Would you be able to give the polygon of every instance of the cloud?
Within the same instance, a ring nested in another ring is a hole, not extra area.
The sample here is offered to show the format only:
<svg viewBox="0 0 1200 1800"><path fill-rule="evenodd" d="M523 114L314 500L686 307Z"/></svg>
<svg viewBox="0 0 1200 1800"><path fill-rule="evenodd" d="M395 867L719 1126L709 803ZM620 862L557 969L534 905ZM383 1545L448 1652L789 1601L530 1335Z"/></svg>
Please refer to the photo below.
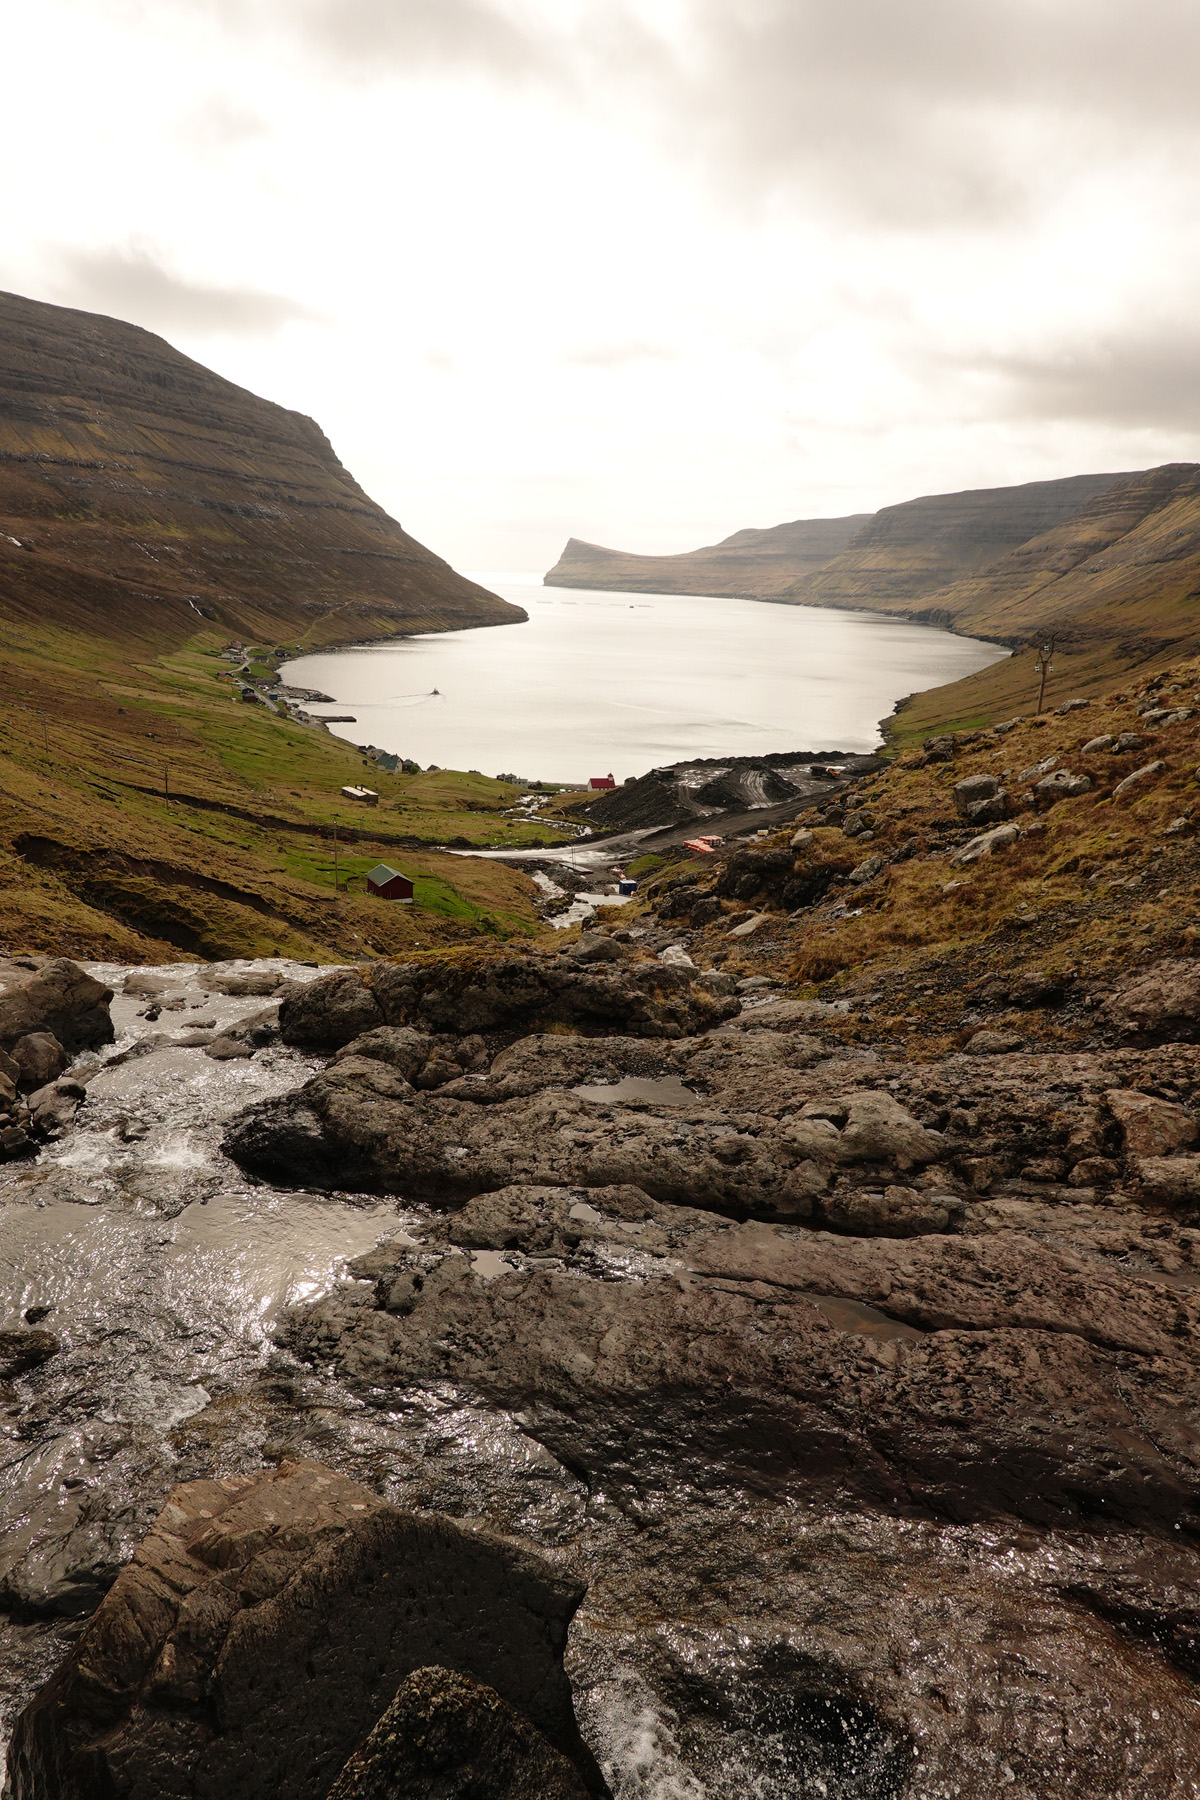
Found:
<svg viewBox="0 0 1200 1800"><path fill-rule="evenodd" d="M403 69L478 67L504 77L551 73L555 59L552 42L527 28L500 7L483 0L287 0L282 14L318 49L366 71L387 72Z"/></svg>
<svg viewBox="0 0 1200 1800"><path fill-rule="evenodd" d="M576 366L609 370L646 362L678 361L679 353L666 346L643 342L590 346L565 354L564 361Z"/></svg>
<svg viewBox="0 0 1200 1800"><path fill-rule="evenodd" d="M1122 428L1181 431L1200 438L1200 335L1195 326L1164 322L1085 344L1039 354L991 356L973 361L973 371L1001 382L1003 408L1014 415L1046 421L1083 421Z"/></svg>
<svg viewBox="0 0 1200 1800"><path fill-rule="evenodd" d="M982 226L1015 219L1088 171L1169 150L1200 133L1193 72L1200 61L1200 10L1173 0L1000 0L608 0L176 0L213 16L234 36L264 29L301 45L329 74L382 79L434 71L478 73L499 83L535 83L573 105L652 130L720 185L754 201L788 193L809 208L906 229Z"/></svg>
<svg viewBox="0 0 1200 1800"><path fill-rule="evenodd" d="M1030 199L1082 170L1160 147L1179 132L1192 136L1198 125L1191 74L1200 55L1200 12L1168 0L1048 0L764 0L731 7L726 0L691 0L668 101L679 121L694 129L698 147L733 180L749 179L766 187L797 186L820 198L901 226L992 222L1019 213Z"/></svg>
<svg viewBox="0 0 1200 1800"><path fill-rule="evenodd" d="M69 250L57 253L58 278L52 285L62 303L117 316L161 332L179 331L193 335L265 336L276 332L289 321L318 321L320 315L287 297L250 288L192 282L171 273L147 248L135 246Z"/></svg>

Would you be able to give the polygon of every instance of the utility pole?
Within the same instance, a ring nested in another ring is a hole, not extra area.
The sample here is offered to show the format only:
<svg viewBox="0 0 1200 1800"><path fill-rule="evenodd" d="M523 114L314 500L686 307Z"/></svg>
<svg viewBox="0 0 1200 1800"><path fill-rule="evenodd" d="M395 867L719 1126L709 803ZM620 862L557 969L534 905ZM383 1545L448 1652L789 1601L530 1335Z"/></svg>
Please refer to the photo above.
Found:
<svg viewBox="0 0 1200 1800"><path fill-rule="evenodd" d="M1055 650L1056 636L1052 635L1040 646L1039 659L1035 664L1035 671L1040 677L1038 700L1036 710L1038 714L1042 712L1047 676L1052 670L1052 658Z"/></svg>

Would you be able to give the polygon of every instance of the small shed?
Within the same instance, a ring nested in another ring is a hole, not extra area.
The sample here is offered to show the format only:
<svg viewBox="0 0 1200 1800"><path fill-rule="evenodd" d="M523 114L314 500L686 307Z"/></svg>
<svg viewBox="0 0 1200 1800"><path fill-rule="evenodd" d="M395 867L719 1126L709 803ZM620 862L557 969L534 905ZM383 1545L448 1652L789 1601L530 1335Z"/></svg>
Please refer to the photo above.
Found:
<svg viewBox="0 0 1200 1800"><path fill-rule="evenodd" d="M342 787L341 792L342 797L362 803L373 805L378 804L379 796L378 792L362 786L349 785Z"/></svg>
<svg viewBox="0 0 1200 1800"><path fill-rule="evenodd" d="M381 863L368 872L366 879L368 892L378 897L403 903L413 903L414 883L409 877Z"/></svg>
<svg viewBox="0 0 1200 1800"><path fill-rule="evenodd" d="M615 789L616 785L614 777L611 772L607 776L590 778L589 785L590 790L608 790Z"/></svg>

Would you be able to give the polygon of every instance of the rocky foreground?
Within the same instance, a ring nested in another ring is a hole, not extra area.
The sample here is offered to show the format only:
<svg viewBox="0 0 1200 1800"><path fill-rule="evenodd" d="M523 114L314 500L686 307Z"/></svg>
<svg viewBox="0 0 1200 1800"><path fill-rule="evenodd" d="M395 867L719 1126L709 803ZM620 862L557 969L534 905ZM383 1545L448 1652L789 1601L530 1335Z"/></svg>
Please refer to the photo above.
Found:
<svg viewBox="0 0 1200 1800"><path fill-rule="evenodd" d="M1012 848L1059 863L1097 784L1034 792L1053 770L1025 769L1031 800L976 766L991 745L951 741L927 749L917 776L949 790L928 841L893 828L884 789L796 836L660 882L653 902L555 949L379 962L294 982L280 972L200 977L242 991L240 1018L163 1038L163 972L125 978L158 1036L146 1054L273 1072L265 1096L228 1114L223 1150L244 1183L343 1218L399 1204L399 1222L278 1316L271 1354L163 1437L172 1459L140 1463L141 1546L74 1605L83 1633L18 1719L8 1769L13 1800L81 1795L534 1796L602 1792L648 1800L822 1795L828 1800L1156 1800L1200 1794L1200 1132L1200 973L1177 917L1172 944L1092 970L1038 942L1039 925L1001 927L989 975L962 944L905 981L894 965L818 998L789 979L778 946L871 927L877 951L900 898L976 889L985 928ZM50 978L36 960L0 999L20 1159L53 1140L33 1103L35 1017L10 997ZM25 1318L4 1339L19 1419L50 1393L58 1352L47 1324ZM5 1579L11 1613L34 1622L59 1604L28 1572L42 1539ZM1110 789L1146 766L1109 736ZM1119 880L1109 919L1144 896Z"/></svg>

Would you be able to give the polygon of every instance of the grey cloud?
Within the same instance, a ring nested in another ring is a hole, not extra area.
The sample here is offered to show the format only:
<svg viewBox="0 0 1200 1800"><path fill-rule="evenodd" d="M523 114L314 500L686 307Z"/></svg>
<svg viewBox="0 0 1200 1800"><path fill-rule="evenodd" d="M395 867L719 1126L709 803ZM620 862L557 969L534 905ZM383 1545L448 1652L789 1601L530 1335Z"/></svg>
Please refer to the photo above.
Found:
<svg viewBox="0 0 1200 1800"><path fill-rule="evenodd" d="M689 13L695 54L677 70L674 104L695 126L699 145L735 178L748 176L764 184L798 183L810 193L899 224L990 222L1021 211L1031 193L1051 188L1082 166L1096 167L1197 128L1193 74L1200 51L1200 14L1171 0L1085 0L1048 5L1042 0L931 0L907 5L888 0L762 0L733 8L724 0L695 0Z"/></svg>
<svg viewBox="0 0 1200 1800"><path fill-rule="evenodd" d="M190 282L171 273L149 250L137 247L111 248L96 250L63 250L58 257L57 297L68 304L115 315L160 332L176 330L201 335L269 336L291 320L316 320L319 315L287 297L250 288L228 287Z"/></svg>
<svg viewBox="0 0 1200 1800"><path fill-rule="evenodd" d="M1200 332L1194 327L1166 323L1105 341L1071 347L1054 354L1023 357L991 357L973 366L1000 381L1006 411L1044 421L1074 420L1135 429L1182 430L1200 438Z"/></svg>
<svg viewBox="0 0 1200 1800"><path fill-rule="evenodd" d="M1175 155L1200 132L1194 73L1200 61L1200 10L1177 0L996 0L679 0L672 28L659 27L647 0L588 0L569 10L546 0L175 0L213 13L232 32L265 28L286 35L338 71L369 79L428 69L467 70L503 81L535 81L579 104L657 131L747 203L785 189L807 206L905 227L988 225L1014 217L1078 176L1155 150Z"/></svg>

